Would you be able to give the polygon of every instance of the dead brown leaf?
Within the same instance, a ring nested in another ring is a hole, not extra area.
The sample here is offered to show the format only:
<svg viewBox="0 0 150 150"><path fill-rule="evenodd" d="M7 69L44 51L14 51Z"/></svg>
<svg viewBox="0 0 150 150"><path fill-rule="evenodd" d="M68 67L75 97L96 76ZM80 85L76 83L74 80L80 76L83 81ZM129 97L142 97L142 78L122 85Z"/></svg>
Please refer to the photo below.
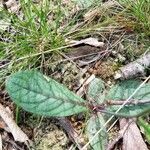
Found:
<svg viewBox="0 0 150 150"><path fill-rule="evenodd" d="M4 129L5 131L10 132L8 127L4 121L3 122L2 118L0 118L0 129Z"/></svg>
<svg viewBox="0 0 150 150"><path fill-rule="evenodd" d="M130 122L130 123L123 136L123 150L148 150L147 146L144 141L142 137L139 129L137 125L136 126L136 122L132 119L128 119L122 118L124 119L120 119L120 127L121 129L125 127L124 126Z"/></svg>
<svg viewBox="0 0 150 150"><path fill-rule="evenodd" d="M85 57L86 57L96 54L101 51L102 51L102 49L95 47L94 47L87 45L83 45L85 46L81 46L73 48L70 52L67 53L67 56L71 57L69 58L80 57L78 58L82 57L80 58Z"/></svg>
<svg viewBox="0 0 150 150"><path fill-rule="evenodd" d="M30 141L26 134L20 129L12 118L10 114L10 112L9 114L5 107L2 107L4 106L0 104L0 116L7 125L15 140L16 141L23 142L27 143L25 142Z"/></svg>
<svg viewBox="0 0 150 150"><path fill-rule="evenodd" d="M7 0L9 1L5 2L5 4L8 10L13 13L17 13L18 12L20 7L19 3L15 0Z"/></svg>
<svg viewBox="0 0 150 150"><path fill-rule="evenodd" d="M75 40L72 40L66 39L66 42L70 43L68 44L73 44L75 46L83 44L85 44L96 47L103 47L104 46L104 42L99 42L97 38L93 38L92 37L84 39L83 39L79 41Z"/></svg>

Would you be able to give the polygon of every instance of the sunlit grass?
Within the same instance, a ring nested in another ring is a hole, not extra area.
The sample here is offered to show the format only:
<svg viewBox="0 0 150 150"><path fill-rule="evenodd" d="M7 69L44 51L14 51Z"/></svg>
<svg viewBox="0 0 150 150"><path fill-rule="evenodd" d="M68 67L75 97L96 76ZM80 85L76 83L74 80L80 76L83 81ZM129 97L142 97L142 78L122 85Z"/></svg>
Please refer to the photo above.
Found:
<svg viewBox="0 0 150 150"><path fill-rule="evenodd" d="M21 11L19 15L14 14L4 9L4 8L0 10L2 14L6 14L1 16L3 19L7 19L11 20L10 28L9 31L1 31L3 37L0 43L0 49L1 47L0 56L0 60L8 60L6 64L0 66L2 70L1 76L0 77L3 78L10 74L10 73L15 72L22 69L35 68L39 68L39 66L42 66L43 61L45 61L51 57L51 55L56 54L59 49L60 52L61 48L66 46L65 39L67 38L66 35L80 20L84 12L88 11L83 8L78 12L72 15L71 8L68 8L68 5L63 5L61 0L54 1L50 0L43 0L38 3L35 3L31 0L21 0L20 3L21 7Z"/></svg>
<svg viewBox="0 0 150 150"><path fill-rule="evenodd" d="M120 4L124 7L124 10L122 14L128 19L135 23L134 25L135 29L136 31L137 29L137 32L143 33L145 35L149 36L150 34L150 0L119 0Z"/></svg>
<svg viewBox="0 0 150 150"><path fill-rule="evenodd" d="M42 67L43 62L51 58L51 56L57 54L58 51L63 51L67 47L67 43L65 43L65 38L76 39L80 39L85 38L91 36L98 36L103 38L106 34L111 34L112 29L117 31L122 25L130 28L138 34L144 44L145 40L145 36L149 35L150 31L150 7L149 0L144 1L142 0L133 1L131 0L118 0L119 4L107 3L106 1L105 5L99 2L95 3L89 7L81 8L73 13L72 14L73 9L68 7L68 5L63 5L61 0L56 1L48 0L43 0L39 3L35 3L31 0L20 0L21 8L21 13L23 14L18 15L11 13L4 9L1 9L1 14L6 14L0 16L1 18L5 18L7 20L11 20L11 26L10 31L2 31L3 38L8 40L0 40L0 60L6 60L6 64L0 66L1 68L0 78L4 78L11 73L23 69L34 68L38 68ZM91 12L96 10L97 16L90 17L86 20L84 17L87 12Z"/></svg>
<svg viewBox="0 0 150 150"><path fill-rule="evenodd" d="M0 60L8 60L8 63L0 66L2 70L1 77L2 77L11 72L15 72L16 71L24 68L25 69L35 67L33 68L38 67L39 64L40 66L40 62L43 58L40 56L32 58L32 57L26 57L32 55L32 54L41 53L48 50L57 48L62 46L65 45L64 38L63 34L59 31L60 26L61 27L63 19L66 17L63 11L64 9L61 5L61 0L55 2L55 4L51 1L47 0L39 1L41 2L37 4L30 0L24 1L26 0L22 0L20 1L21 7L21 15L18 15L11 13L4 9L1 9L1 14L5 14L5 18L11 20L11 26L10 31L1 31L3 37L1 37L0 46ZM17 62L15 61L23 57L25 57L28 58ZM5 39L10 39L6 41Z"/></svg>

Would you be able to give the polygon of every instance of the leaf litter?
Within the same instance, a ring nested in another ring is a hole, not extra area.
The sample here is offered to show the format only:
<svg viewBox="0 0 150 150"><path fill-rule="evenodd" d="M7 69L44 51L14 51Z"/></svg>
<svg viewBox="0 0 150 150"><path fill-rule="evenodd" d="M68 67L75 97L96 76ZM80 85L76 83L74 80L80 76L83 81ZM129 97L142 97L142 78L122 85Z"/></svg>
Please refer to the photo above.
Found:
<svg viewBox="0 0 150 150"><path fill-rule="evenodd" d="M138 149L148 150L147 146L142 137L139 129L137 125L133 119L128 119L130 120L123 118L125 119L120 119L120 126L121 130L125 125L126 127L126 124L129 124L123 135L123 148L121 149L125 150L129 150Z"/></svg>

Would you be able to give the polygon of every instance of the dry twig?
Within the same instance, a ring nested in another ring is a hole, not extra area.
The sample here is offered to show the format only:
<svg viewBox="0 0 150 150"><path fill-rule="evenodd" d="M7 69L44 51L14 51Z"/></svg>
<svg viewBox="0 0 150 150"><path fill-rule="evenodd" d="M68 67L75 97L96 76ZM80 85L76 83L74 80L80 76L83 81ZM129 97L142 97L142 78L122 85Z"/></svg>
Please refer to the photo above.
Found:
<svg viewBox="0 0 150 150"><path fill-rule="evenodd" d="M120 69L116 74L114 77L116 79L127 79L139 76L144 76L146 74L145 69L149 67L150 65L150 52L144 55L140 58L133 62L132 62L125 66L120 68Z"/></svg>
<svg viewBox="0 0 150 150"><path fill-rule="evenodd" d="M93 73L89 78L85 80L85 81L78 91L77 90L77 95L81 96L82 97L84 93L84 90L85 86L89 84L95 77L95 75Z"/></svg>

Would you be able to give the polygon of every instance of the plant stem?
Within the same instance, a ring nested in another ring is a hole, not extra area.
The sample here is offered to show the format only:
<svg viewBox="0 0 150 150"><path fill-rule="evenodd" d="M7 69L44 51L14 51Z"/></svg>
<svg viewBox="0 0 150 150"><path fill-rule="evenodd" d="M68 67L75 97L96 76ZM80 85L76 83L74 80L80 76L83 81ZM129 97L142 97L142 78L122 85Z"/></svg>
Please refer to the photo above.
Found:
<svg viewBox="0 0 150 150"><path fill-rule="evenodd" d="M126 105L137 105L150 103L150 100L136 100L132 99L134 100L131 99L131 101L127 102ZM115 101L113 100L109 100L105 102L107 103L105 104L110 105L122 105L124 102L124 100Z"/></svg>
<svg viewBox="0 0 150 150"><path fill-rule="evenodd" d="M99 112L104 113L109 115L113 115L117 117L129 118L138 117L142 116L150 112L150 108L146 110L136 114L132 114L128 115L121 113L117 113L105 110L99 109L98 108L96 109L98 113Z"/></svg>

